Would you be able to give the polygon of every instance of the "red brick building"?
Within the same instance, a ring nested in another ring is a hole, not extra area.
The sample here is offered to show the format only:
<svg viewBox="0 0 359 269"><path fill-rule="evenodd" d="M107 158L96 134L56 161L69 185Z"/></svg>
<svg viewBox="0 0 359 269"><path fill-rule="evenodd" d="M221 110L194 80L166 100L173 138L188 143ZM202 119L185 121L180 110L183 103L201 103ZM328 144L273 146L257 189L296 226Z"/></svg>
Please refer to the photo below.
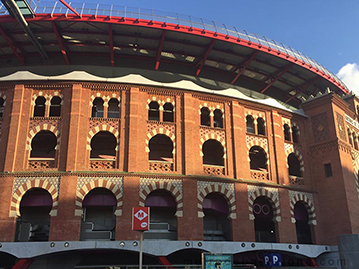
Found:
<svg viewBox="0 0 359 269"><path fill-rule="evenodd" d="M145 233L144 250L146 264L197 264L202 252L233 254L236 264L250 263L261 265L263 252L282 253L283 265L292 265L291 261L305 265L338 266L337 235L359 233L359 186L358 181L359 159L359 98L349 94L344 84L323 67L303 55L253 35L225 31L222 27L214 31L205 27L169 22L169 16L161 20L126 14L96 10L76 8L75 14L55 6L52 13L46 7L32 17L24 17L29 26L22 27L20 13L0 16L0 113L1 117L0 164L0 265L6 268L18 262L32 263L31 268L85 268L93 266L133 265L137 263L139 233L131 230L132 207L151 206L150 231Z"/></svg>

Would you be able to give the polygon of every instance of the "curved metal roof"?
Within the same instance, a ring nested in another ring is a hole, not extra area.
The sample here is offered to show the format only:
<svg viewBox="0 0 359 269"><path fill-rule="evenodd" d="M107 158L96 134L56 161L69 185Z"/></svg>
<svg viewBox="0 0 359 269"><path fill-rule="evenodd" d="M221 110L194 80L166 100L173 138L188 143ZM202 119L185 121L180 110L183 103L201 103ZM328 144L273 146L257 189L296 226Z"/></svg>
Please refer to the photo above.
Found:
<svg viewBox="0 0 359 269"><path fill-rule="evenodd" d="M0 67L63 65L89 65L123 67L162 71L182 74L204 80L208 79L231 85L243 87L268 95L292 106L297 107L311 95L328 88L341 95L348 93L348 89L337 77L315 61L293 49L266 38L232 29L199 19L172 14L165 14L155 11L112 6L105 7L86 4L72 5L74 13L59 3L41 3L34 7L35 16L26 18L25 25L8 13L4 6L0 8Z"/></svg>

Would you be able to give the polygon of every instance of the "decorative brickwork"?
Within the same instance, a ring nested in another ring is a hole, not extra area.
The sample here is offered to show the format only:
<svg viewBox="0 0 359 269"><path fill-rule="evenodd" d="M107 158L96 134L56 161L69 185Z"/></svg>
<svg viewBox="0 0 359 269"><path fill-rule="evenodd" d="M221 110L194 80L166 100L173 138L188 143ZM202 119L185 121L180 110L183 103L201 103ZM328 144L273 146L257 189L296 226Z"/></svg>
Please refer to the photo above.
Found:
<svg viewBox="0 0 359 269"><path fill-rule="evenodd" d="M156 161L149 161L149 169L150 171L159 172L168 172L173 171L174 167L172 162Z"/></svg>
<svg viewBox="0 0 359 269"><path fill-rule="evenodd" d="M31 168L33 170L42 170L42 171L47 168L55 168L56 166L55 160L43 160L38 159L34 160L28 160L28 168Z"/></svg>
<svg viewBox="0 0 359 269"><path fill-rule="evenodd" d="M229 218L231 219L235 219L237 218L235 210L236 210L235 200L234 185L233 183L223 183L203 181L197 181L197 187L198 209L198 215L199 219L204 217L203 208L203 202L205 198L208 194L216 192L219 193L223 194L223 195L226 199L228 203L229 209Z"/></svg>
<svg viewBox="0 0 359 269"><path fill-rule="evenodd" d="M108 107L108 102L113 98L118 100L120 107L120 100L121 102L120 93L118 92L111 92L113 93L106 91L93 91L91 97L90 106L92 109L94 99L98 97L103 99L104 103L103 105L107 107Z"/></svg>
<svg viewBox="0 0 359 269"><path fill-rule="evenodd" d="M30 124L29 131L27 139L27 150L31 150L31 142L37 133L43 130L49 131L53 133L54 133L57 138L57 144L55 148L55 150L57 150L59 145L60 139L60 135L61 121L59 120L54 120L50 118L50 119L42 121L41 119L37 120L30 120Z"/></svg>
<svg viewBox="0 0 359 269"><path fill-rule="evenodd" d="M281 215L279 206L279 204L280 206L278 189L274 188L267 187L263 187L252 185L247 185L248 192L249 212L249 218L250 220L254 220L253 207L254 202L257 198L262 196L267 197L272 206L273 212L273 220L277 222L281 222Z"/></svg>
<svg viewBox="0 0 359 269"><path fill-rule="evenodd" d="M115 161L107 160L95 160L91 159L90 162L90 166L89 166L91 170L105 170L114 169L116 164L116 162Z"/></svg>
<svg viewBox="0 0 359 269"><path fill-rule="evenodd" d="M254 170L252 170L250 171L251 175L251 179L255 180L259 181L257 180L264 181L268 181L270 180L269 175L269 173L264 171Z"/></svg>
<svg viewBox="0 0 359 269"><path fill-rule="evenodd" d="M205 174L217 176L221 176L225 175L225 167L221 166L209 165L203 165L203 170Z"/></svg>
<svg viewBox="0 0 359 269"><path fill-rule="evenodd" d="M268 142L267 138L263 137L260 137L252 135L247 135L246 138L246 142L247 148L249 151L251 147L255 146L259 146L264 149L268 158Z"/></svg>
<svg viewBox="0 0 359 269"><path fill-rule="evenodd" d="M314 136L314 142L316 143L327 140L330 138L329 135L329 130L327 118L327 114L325 113L321 113L311 118L312 122L312 128Z"/></svg>
<svg viewBox="0 0 359 269"><path fill-rule="evenodd" d="M264 120L266 119L265 114L265 112L257 111L250 109L245 109L245 117L244 115L245 119L248 115L252 116L255 121L255 124L258 118L263 118Z"/></svg>
<svg viewBox="0 0 359 269"><path fill-rule="evenodd" d="M123 196L123 177L78 177L77 186L77 192L76 203L75 216L81 216L83 212L82 208L82 204L84 199L89 192L93 189L98 188L105 188L111 191L115 195L117 202L117 206L114 214L117 216L122 216Z"/></svg>
<svg viewBox="0 0 359 269"><path fill-rule="evenodd" d="M149 146L149 142L151 138L158 134L163 134L169 137L173 143L173 149L172 153L175 154L176 150L175 133L175 124L171 123L150 122L149 122L147 124L147 137L145 143L146 141L146 149L145 147L146 152L150 152Z"/></svg>
<svg viewBox="0 0 359 269"><path fill-rule="evenodd" d="M294 215L294 208L296 203L298 202L302 202L305 206L307 208L309 219L309 224L313 225L317 225L314 203L313 195L310 193L306 193L295 191L289 191L290 209L291 215L291 219L292 223L296 222Z"/></svg>
<svg viewBox="0 0 359 269"><path fill-rule="evenodd" d="M119 119L115 118L91 118L89 121L89 130L93 130L94 129L98 126L107 125L117 131L118 131L120 122Z"/></svg>
<svg viewBox="0 0 359 269"><path fill-rule="evenodd" d="M115 136L116 140L119 141L119 134L117 121L109 121L105 123L99 120L97 125L94 124L92 129L89 130L87 137L87 150L91 150L91 141L94 136L99 132L102 131L107 131L111 133ZM108 122L112 122L111 123L115 122L115 125L116 127L111 126L111 124L107 124ZM116 151L118 151L118 144L117 142Z"/></svg>
<svg viewBox="0 0 359 269"><path fill-rule="evenodd" d="M161 189L166 190L171 193L171 194L174 198L177 204L176 216L178 217L182 217L183 215L183 205L182 184L182 180L164 179L145 178L141 178L140 181L140 188L139 193L140 197L139 206L145 206L145 201L147 197L152 191Z"/></svg>
<svg viewBox="0 0 359 269"><path fill-rule="evenodd" d="M354 172L355 177L356 181L356 185L358 194L358 199L359 197L359 151L353 150L352 151L352 156Z"/></svg>
<svg viewBox="0 0 359 269"><path fill-rule="evenodd" d="M303 177L301 177L293 176L289 175L290 184L292 185L296 185L300 186L301 185L305 185L305 181Z"/></svg>
<svg viewBox="0 0 359 269"><path fill-rule="evenodd" d="M224 134L224 131L220 130L216 130L213 128L208 128L211 130L207 132L206 131L202 131L204 128L204 130L209 129L205 127L201 127L200 130L200 136L201 134L200 142L200 146L199 144L200 150L200 156L203 157L203 153L202 149L203 145L207 140L212 139L216 140L222 144L224 152L223 158L226 159L226 146Z"/></svg>
<svg viewBox="0 0 359 269"><path fill-rule="evenodd" d="M346 141L346 133L344 125L344 117L337 112L336 111L336 116L337 124L339 132L339 136L342 140Z"/></svg>
<svg viewBox="0 0 359 269"><path fill-rule="evenodd" d="M156 95L150 95L148 99L147 100L147 104L146 108L147 110L149 109L149 105L152 101L156 101L159 105L159 110L163 110L163 108L164 104L169 103L171 103L173 106L173 111L175 111L175 97L173 96L168 96L160 95L162 96Z"/></svg>
<svg viewBox="0 0 359 269"><path fill-rule="evenodd" d="M295 146L291 143L286 143L285 141L285 152L287 159L290 154L294 153L297 158L298 158L300 165L300 171L304 171L304 164L303 157L301 153L301 147L297 146ZM286 159L287 166L289 169L289 165L287 160Z"/></svg>
<svg viewBox="0 0 359 269"><path fill-rule="evenodd" d="M214 110L218 109L222 111L223 119L224 117L224 104L222 103L209 102L209 101L200 100L199 109L199 114L201 114L201 110L203 107L207 107L208 108L210 112L210 116L213 116Z"/></svg>
<svg viewBox="0 0 359 269"><path fill-rule="evenodd" d="M51 104L51 100L54 96L58 96L59 97L63 100L63 96L61 92L62 91L55 90L43 89L41 90L34 90L34 94L32 96L31 104L34 108L36 99L40 96L44 97L46 101L45 103L46 105L50 105Z"/></svg>
<svg viewBox="0 0 359 269"><path fill-rule="evenodd" d="M15 177L13 187L10 214L9 216L12 217L20 216L20 203L23 196L27 191L33 188L41 188L48 191L52 198L53 203L52 208L49 214L52 216L57 216L58 200L58 196L60 181L60 177Z"/></svg>

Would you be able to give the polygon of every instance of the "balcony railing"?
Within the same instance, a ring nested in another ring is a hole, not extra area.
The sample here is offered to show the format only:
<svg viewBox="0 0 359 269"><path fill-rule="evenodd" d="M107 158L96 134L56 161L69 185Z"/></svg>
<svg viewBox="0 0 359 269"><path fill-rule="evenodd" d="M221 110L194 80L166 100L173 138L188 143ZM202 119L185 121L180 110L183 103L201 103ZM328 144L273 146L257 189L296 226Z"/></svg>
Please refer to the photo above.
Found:
<svg viewBox="0 0 359 269"><path fill-rule="evenodd" d="M90 169L95 170L103 170L114 169L116 164L116 161L112 159L105 159L95 158L91 158L90 161Z"/></svg>
<svg viewBox="0 0 359 269"><path fill-rule="evenodd" d="M40 170L48 168L54 168L56 167L55 163L55 159L53 158L32 158L28 160L28 168L34 169L38 169Z"/></svg>
<svg viewBox="0 0 359 269"><path fill-rule="evenodd" d="M203 164L203 170L205 174L212 175L221 176L225 175L225 168L224 166L220 166L214 165Z"/></svg>
<svg viewBox="0 0 359 269"><path fill-rule="evenodd" d="M161 172L165 172L172 171L174 170L173 166L173 162L163 161L158 161L150 160L149 163L149 169L150 171Z"/></svg>
<svg viewBox="0 0 359 269"><path fill-rule="evenodd" d="M269 178L269 173L266 171L254 170L250 170L251 175L251 179L256 180L267 181L271 180Z"/></svg>

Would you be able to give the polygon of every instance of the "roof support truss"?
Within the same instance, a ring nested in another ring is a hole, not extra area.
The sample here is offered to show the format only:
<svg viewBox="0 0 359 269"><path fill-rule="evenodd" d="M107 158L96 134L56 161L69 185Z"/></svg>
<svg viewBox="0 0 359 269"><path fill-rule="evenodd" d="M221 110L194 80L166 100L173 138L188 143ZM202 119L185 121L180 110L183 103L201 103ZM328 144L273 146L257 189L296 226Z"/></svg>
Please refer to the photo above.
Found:
<svg viewBox="0 0 359 269"><path fill-rule="evenodd" d="M113 35L112 24L108 24L109 28L109 32L110 46L111 62L111 66L114 66L115 65L114 48Z"/></svg>
<svg viewBox="0 0 359 269"><path fill-rule="evenodd" d="M320 77L316 77L312 79L308 81L307 81L296 87L292 90L290 92L294 90L297 92L291 97L289 98L284 102L286 103L295 98L298 94L303 92L315 83L319 81L320 79Z"/></svg>
<svg viewBox="0 0 359 269"><path fill-rule="evenodd" d="M0 33L3 38L4 38L6 42L13 52L14 54L17 58L21 64L21 65L25 65L24 60L21 58L16 49L12 44L10 39L6 34L0 25Z"/></svg>
<svg viewBox="0 0 359 269"><path fill-rule="evenodd" d="M239 72L234 78L231 82L230 84L233 85L241 75L246 69L249 65L254 59L257 55L258 55L259 51L254 51L251 55L249 59L243 61L239 64L239 67L241 67L240 71L239 69Z"/></svg>
<svg viewBox="0 0 359 269"><path fill-rule="evenodd" d="M64 42L58 31L55 21L53 21L51 22L53 30L55 34L59 45L61 50L61 52L67 65L71 64L70 63L68 58L67 51L65 47Z"/></svg>
<svg viewBox="0 0 359 269"><path fill-rule="evenodd" d="M200 73L213 47L216 41L217 40L213 39L208 46L206 51L202 59L200 59L200 60L197 64L198 68L196 72L196 76L198 76Z"/></svg>
<svg viewBox="0 0 359 269"><path fill-rule="evenodd" d="M162 53L164 43L166 32L166 30L163 30L161 36L160 44L159 44L156 56L156 59L155 70L158 70L159 69L161 53Z"/></svg>
<svg viewBox="0 0 359 269"><path fill-rule="evenodd" d="M269 88L277 81L279 80L281 76L285 74L293 65L292 63L288 64L283 68L285 69L279 70L279 73L273 78L271 78L271 82L260 92L263 93Z"/></svg>

